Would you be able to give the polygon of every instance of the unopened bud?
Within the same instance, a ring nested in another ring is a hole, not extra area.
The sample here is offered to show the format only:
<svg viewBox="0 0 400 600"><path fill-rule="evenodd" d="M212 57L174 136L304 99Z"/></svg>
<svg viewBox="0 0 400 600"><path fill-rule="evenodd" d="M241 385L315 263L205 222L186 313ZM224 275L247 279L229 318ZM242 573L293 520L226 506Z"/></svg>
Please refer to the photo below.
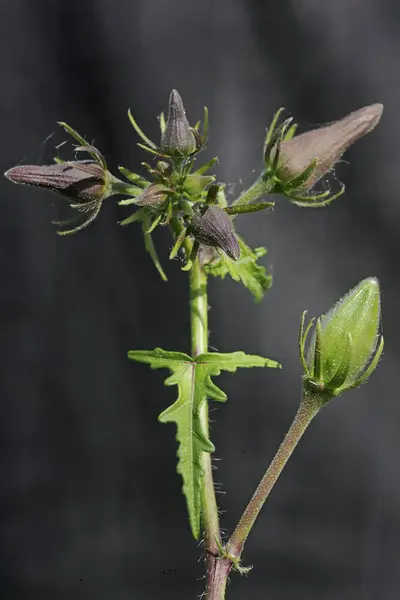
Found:
<svg viewBox="0 0 400 600"><path fill-rule="evenodd" d="M190 222L190 227L194 236L197 241L206 245L218 248L222 250L233 260L238 260L240 253L240 249L231 218L228 215L223 209L216 205L211 205L206 207L204 214L194 215Z"/></svg>
<svg viewBox="0 0 400 600"><path fill-rule="evenodd" d="M276 175L279 180L283 182L292 180L301 175L316 159L316 165L307 180L302 184L301 189L306 191L312 188L325 174L329 172L349 147L360 138L373 130L380 120L383 110L383 105L378 103L360 109L329 125L306 132L281 143L278 165ZM276 147L272 153L276 151Z"/></svg>
<svg viewBox="0 0 400 600"><path fill-rule="evenodd" d="M158 170L160 174L164 175L168 175L167 176L171 174L173 170L171 163L164 161L159 161L157 164L157 170Z"/></svg>
<svg viewBox="0 0 400 600"><path fill-rule="evenodd" d="M331 310L316 321L309 349L305 350L307 336L311 328L310 324L304 333L304 314L300 335L300 353L305 371L304 380L306 386L313 386L324 394L326 400L339 395L347 390L358 386L367 380L376 367L383 350L383 336L379 334L381 317L379 284L377 278L369 278L362 281L334 306Z"/></svg>
<svg viewBox="0 0 400 600"><path fill-rule="evenodd" d="M195 152L197 144L195 136L186 117L185 111L181 97L177 91L173 90L170 95L168 117L165 129L162 134L161 143L161 147L164 152L174 155L189 155Z"/></svg>
<svg viewBox="0 0 400 600"><path fill-rule="evenodd" d="M165 200L167 196L168 190L164 185L160 184L151 184L135 199L134 204L144 207L154 208L160 206Z"/></svg>
<svg viewBox="0 0 400 600"><path fill-rule="evenodd" d="M50 165L22 165L11 168L4 175L14 183L28 185L38 187L52 191L62 195L77 204L81 203L83 204L104 199L108 195L109 189L109 173L99 163L89 160L74 161Z"/></svg>
<svg viewBox="0 0 400 600"><path fill-rule="evenodd" d="M38 187L57 193L68 200L70 207L85 215L82 219L75 219L67 221L54 222L62 227L75 220L82 220L73 229L63 229L58 231L58 235L65 235L77 232L85 228L98 216L104 199L112 195L126 192L126 185L113 176L106 168L104 159L97 150L90 147L83 147L87 152L89 148L99 158L98 162L94 160L70 161L51 165L22 165L13 167L4 174L11 182Z"/></svg>
<svg viewBox="0 0 400 600"><path fill-rule="evenodd" d="M215 176L199 175L194 173L187 176L184 182L184 189L190 196L194 197L198 196L211 184L215 181Z"/></svg>

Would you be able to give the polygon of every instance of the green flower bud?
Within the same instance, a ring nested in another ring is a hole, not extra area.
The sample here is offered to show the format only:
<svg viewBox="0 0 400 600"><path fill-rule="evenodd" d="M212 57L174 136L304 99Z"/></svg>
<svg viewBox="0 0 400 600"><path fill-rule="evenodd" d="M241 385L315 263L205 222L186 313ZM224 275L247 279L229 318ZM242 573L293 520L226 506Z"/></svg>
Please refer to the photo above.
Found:
<svg viewBox="0 0 400 600"><path fill-rule="evenodd" d="M196 214L191 218L190 225L190 231L194 236L197 241L203 244L221 249L233 260L238 260L240 253L240 249L233 225L232 220L224 210L216 205L209 205L203 214Z"/></svg>
<svg viewBox="0 0 400 600"><path fill-rule="evenodd" d="M303 365L305 386L321 390L326 401L346 391L358 386L369 378L376 367L383 350L383 336L379 335L381 315L379 282L376 278L369 278L362 281L334 306L329 312L318 319L315 324L311 321L304 330L305 312L302 319L299 343L301 360ZM308 350L305 349L308 334L313 327L313 333Z"/></svg>
<svg viewBox="0 0 400 600"><path fill-rule="evenodd" d="M166 126L161 138L161 149L168 154L177 155L189 155L196 151L197 145L195 134L193 132L186 117L185 111L182 100L179 94L176 90L172 90L169 101L169 111Z"/></svg>
<svg viewBox="0 0 400 600"><path fill-rule="evenodd" d="M294 180L307 170L315 160L315 165L308 177L299 188L304 192L310 189L326 174L330 171L348 148L360 138L373 130L380 120L383 110L383 105L378 103L360 109L329 125L303 133L281 143L280 148L279 160L276 172L277 178L283 182Z"/></svg>

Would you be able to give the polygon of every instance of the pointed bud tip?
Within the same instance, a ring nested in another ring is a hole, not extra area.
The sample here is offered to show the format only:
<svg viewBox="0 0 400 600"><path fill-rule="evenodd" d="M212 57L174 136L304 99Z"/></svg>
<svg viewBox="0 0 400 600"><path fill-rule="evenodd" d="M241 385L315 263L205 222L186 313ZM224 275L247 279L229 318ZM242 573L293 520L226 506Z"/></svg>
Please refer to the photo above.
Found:
<svg viewBox="0 0 400 600"><path fill-rule="evenodd" d="M362 283L367 284L367 283L371 285L371 286L375 286L379 287L379 280L376 278L378 277L371 277L364 279Z"/></svg>
<svg viewBox="0 0 400 600"><path fill-rule="evenodd" d="M14 183L18 183L20 179L18 175L19 173L20 175L20 167L17 166L9 169L3 174L6 178Z"/></svg>
<svg viewBox="0 0 400 600"><path fill-rule="evenodd" d="M183 102L181 97L179 93L175 88L171 92L169 100L169 104L183 109Z"/></svg>
<svg viewBox="0 0 400 600"><path fill-rule="evenodd" d="M380 293L380 286L379 281L377 277L371 277L373 276L366 278L359 283L353 290L350 290L349 294L353 291L359 289L357 290L368 288L372 292Z"/></svg>
<svg viewBox="0 0 400 600"><path fill-rule="evenodd" d="M364 121L370 125L365 129L364 133L367 133L374 129L379 122L383 114L384 106L382 103L377 103L370 105L360 109L357 111Z"/></svg>
<svg viewBox="0 0 400 600"><path fill-rule="evenodd" d="M161 147L163 151L169 154L175 154L188 155L193 153L196 149L196 139L187 119L181 96L174 88L170 94L168 116L165 129L162 133L161 140Z"/></svg>

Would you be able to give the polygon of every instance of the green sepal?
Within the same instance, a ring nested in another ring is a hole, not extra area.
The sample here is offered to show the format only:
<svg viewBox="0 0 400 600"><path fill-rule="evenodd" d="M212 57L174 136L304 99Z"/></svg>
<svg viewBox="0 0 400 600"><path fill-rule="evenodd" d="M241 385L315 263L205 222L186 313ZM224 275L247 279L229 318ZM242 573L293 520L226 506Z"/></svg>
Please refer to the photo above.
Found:
<svg viewBox="0 0 400 600"><path fill-rule="evenodd" d="M219 253L219 260L207 264L203 267L207 273L216 277L224 278L228 274L236 281L242 283L253 295L256 302L260 302L264 294L272 285L272 276L266 272L266 268L264 266L257 264L258 259L266 254L267 250L263 247L255 248L254 250L250 249L240 237L238 237L239 245L241 251L239 259L235 261L231 259L223 252Z"/></svg>
<svg viewBox="0 0 400 600"><path fill-rule="evenodd" d="M274 208L276 202L263 202L259 203L243 204L238 204L230 206L225 208L225 212L230 215L243 214L257 212L267 209Z"/></svg>
<svg viewBox="0 0 400 600"><path fill-rule="evenodd" d="M302 187L308 180L317 167L318 162L318 158L314 158L304 171L297 176L290 180L284 183L284 188L286 192L292 190L301 189ZM278 178L279 176L279 168L278 170Z"/></svg>
<svg viewBox="0 0 400 600"><path fill-rule="evenodd" d="M175 257L178 253L187 235L187 229L183 228L176 239L176 240L172 249L169 256L170 260L174 259Z"/></svg>
<svg viewBox="0 0 400 600"><path fill-rule="evenodd" d="M367 368L359 378L354 382L336 391L335 395L339 395L343 392L354 388L359 386L363 383L367 381L373 372L376 368L381 357L384 347L384 338L382 334L380 337L379 344L377 348L373 358L371 362Z"/></svg>
<svg viewBox="0 0 400 600"><path fill-rule="evenodd" d="M191 174L186 177L183 187L186 193L191 197L197 198L206 188L209 185L215 181L215 176L207 176L195 174Z"/></svg>
<svg viewBox="0 0 400 600"><path fill-rule="evenodd" d="M306 328L304 328L307 311L303 311L301 319L300 327L299 332L298 343L300 358L306 377L310 377L311 375L308 364L306 359L305 352L306 341L314 321L313 317L309 322Z"/></svg>
<svg viewBox="0 0 400 600"><path fill-rule="evenodd" d="M318 384L321 379L321 319L319 318L316 322L315 331L314 354L313 378Z"/></svg>
<svg viewBox="0 0 400 600"><path fill-rule="evenodd" d="M221 371L235 372L237 368L265 367L280 368L280 364L272 360L239 352L227 353L205 353L193 358L186 354L157 348L152 351L130 351L127 356L133 360L148 364L152 369L165 368L170 369L171 375L164 381L167 386L178 385L178 399L158 416L158 420L163 423L176 422L177 430L176 438L179 444L177 472L183 477L183 492L186 498L190 526L195 539L199 539L200 531L201 501L200 496L203 473L201 458L202 452L213 453L214 447L200 418L200 409L207 398L222 402L227 400L226 394L214 384L211 377L220 375Z"/></svg>
<svg viewBox="0 0 400 600"><path fill-rule="evenodd" d="M198 168L195 172L194 170L194 174L201 175L205 173L212 168L214 164L219 162L219 161L218 157L214 157L207 163Z"/></svg>
<svg viewBox="0 0 400 600"><path fill-rule="evenodd" d="M209 117L208 108L204 106L204 113L202 125L202 132L201 136L202 138L202 142L204 145L207 141L208 134L209 128Z"/></svg>
<svg viewBox="0 0 400 600"><path fill-rule="evenodd" d="M149 185L149 182L147 181L139 175L133 172L122 166L119 166L118 169L124 176L126 178L133 183L140 187L144 189L145 188Z"/></svg>
<svg viewBox="0 0 400 600"><path fill-rule="evenodd" d="M350 330L347 334L346 345L343 354L341 362L335 374L332 378L326 385L327 389L337 390L341 388L344 384L348 376L351 362L351 358L353 350L352 334L351 336Z"/></svg>
<svg viewBox="0 0 400 600"><path fill-rule="evenodd" d="M276 112L270 125L267 129L266 133L266 137L264 143L264 156L265 154L266 148L269 147L276 129L277 124L281 114L284 112L285 108L281 106ZM287 130L286 135L288 132Z"/></svg>
<svg viewBox="0 0 400 600"><path fill-rule="evenodd" d="M151 223L149 219L149 226L146 230L147 235L148 234L152 233L159 224L162 218L162 213L159 213L154 219Z"/></svg>
<svg viewBox="0 0 400 600"><path fill-rule="evenodd" d="M134 192L134 195L126 199L122 200L118 202L118 205L122 206L131 205L135 205L137 201L137 196L141 195L143 193L143 189L139 188L136 188L137 192L136 193L133 187L131 191Z"/></svg>
<svg viewBox="0 0 400 600"><path fill-rule="evenodd" d="M167 278L159 260L149 229L151 228L151 220L148 209L143 215L142 226L146 251L149 253L151 258L163 281L167 281Z"/></svg>
<svg viewBox="0 0 400 600"><path fill-rule="evenodd" d="M166 124L165 117L163 112L161 112L158 118L159 119L160 129L162 134L163 134L166 128Z"/></svg>
<svg viewBox="0 0 400 600"><path fill-rule="evenodd" d="M294 123L288 128L284 136L283 137L283 141L288 141L292 139L293 139L298 128L298 124L296 123Z"/></svg>
<svg viewBox="0 0 400 600"><path fill-rule="evenodd" d="M74 129L66 123L61 121L57 123L62 127L63 127L66 132L70 135L77 141L78 141L81 146L87 146L88 142Z"/></svg>
<svg viewBox="0 0 400 600"><path fill-rule="evenodd" d="M105 161L101 154L91 145L74 129L65 122L61 121L57 123L72 137L79 142L80 146L79 148L75 148L86 152L97 162L105 169L108 169Z"/></svg>
<svg viewBox="0 0 400 600"><path fill-rule="evenodd" d="M118 223L122 226L125 226L132 223L140 221L142 222L144 220L145 216L148 211L146 208L140 208L133 213L128 217Z"/></svg>
<svg viewBox="0 0 400 600"><path fill-rule="evenodd" d="M169 158L169 155L164 153L156 148L151 147L146 145L139 142L138 141L137 146L158 157L162 157Z"/></svg>
<svg viewBox="0 0 400 600"><path fill-rule="evenodd" d="M133 117L129 108L128 112L128 116L131 123L137 133L150 148L156 149L157 147L144 133L139 126Z"/></svg>

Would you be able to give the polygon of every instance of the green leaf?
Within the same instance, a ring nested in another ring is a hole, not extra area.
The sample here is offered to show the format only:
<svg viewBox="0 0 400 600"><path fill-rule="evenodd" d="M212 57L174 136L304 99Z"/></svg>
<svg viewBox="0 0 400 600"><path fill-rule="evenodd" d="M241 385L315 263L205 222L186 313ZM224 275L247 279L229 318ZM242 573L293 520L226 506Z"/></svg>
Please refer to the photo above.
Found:
<svg viewBox="0 0 400 600"><path fill-rule="evenodd" d="M272 276L266 272L266 267L257 264L258 259L268 253L265 248L260 247L253 250L248 247L241 238L238 238L241 252L240 257L237 261L233 261L223 252L220 253L218 262L212 262L204 266L207 273L223 279L228 273L235 281L242 283L253 295L256 302L260 302L264 294L272 285Z"/></svg>
<svg viewBox="0 0 400 600"><path fill-rule="evenodd" d="M235 372L239 368L267 367L272 368L282 368L281 364L274 360L256 355L249 355L240 350L232 353L220 353L216 352L212 353L205 353L197 356L195 360L198 365L206 364L207 368L210 372L210 375L219 375L222 370L230 372Z"/></svg>
<svg viewBox="0 0 400 600"><path fill-rule="evenodd" d="M222 370L235 372L237 368L264 367L281 367L277 362L257 356L247 355L242 351L231 353L204 353L194 359L186 354L157 348L152 351L130 351L127 356L133 360L149 364L152 369L165 368L170 369L171 375L164 381L167 386L178 385L178 399L158 416L158 420L163 423L174 422L177 426L177 441L179 442L177 471L183 478L183 492L186 497L190 526L195 539L199 539L200 529L201 502L200 495L203 472L201 458L203 452L213 453L214 447L200 417L200 409L208 397L221 402L228 400L226 394L212 382L211 377L219 375Z"/></svg>

